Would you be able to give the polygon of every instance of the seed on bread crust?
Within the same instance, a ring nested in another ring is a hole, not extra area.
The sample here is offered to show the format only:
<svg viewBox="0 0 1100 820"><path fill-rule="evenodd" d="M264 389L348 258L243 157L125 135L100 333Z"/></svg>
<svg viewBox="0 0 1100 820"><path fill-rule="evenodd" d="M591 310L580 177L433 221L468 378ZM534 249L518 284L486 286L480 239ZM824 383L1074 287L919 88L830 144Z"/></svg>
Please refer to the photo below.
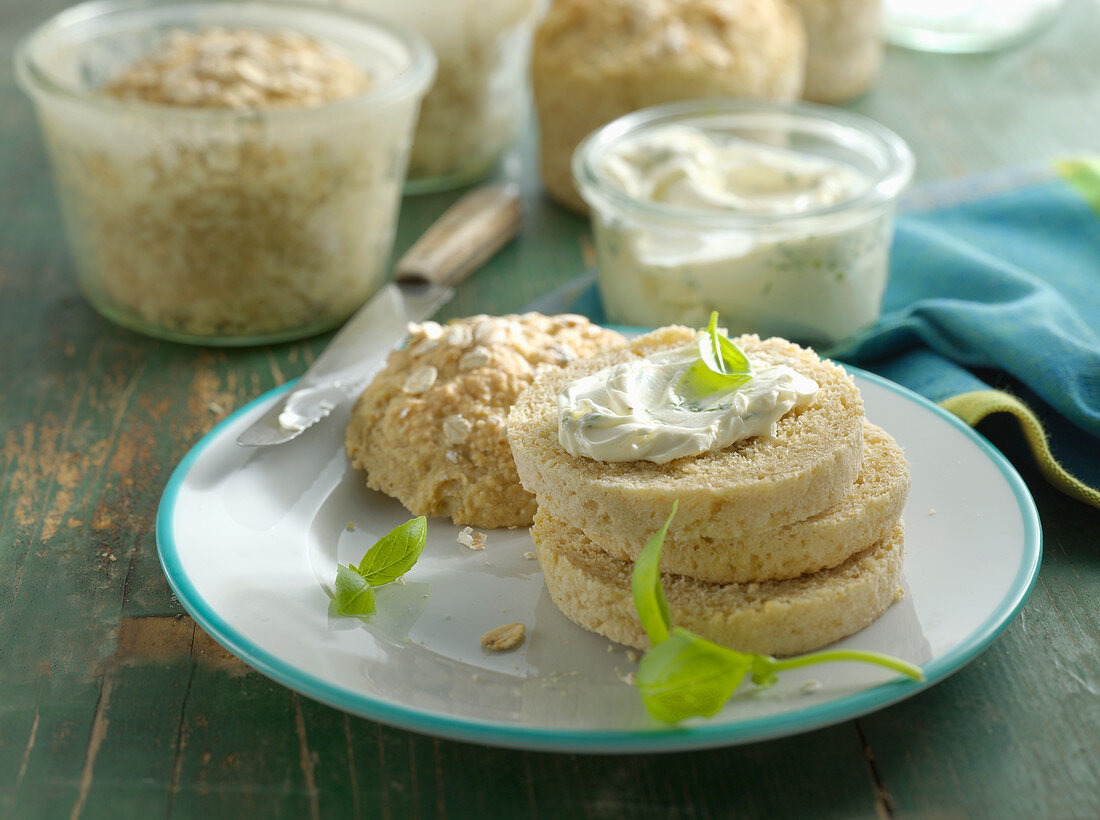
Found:
<svg viewBox="0 0 1100 820"><path fill-rule="evenodd" d="M418 368L411 373L404 382L402 389L404 393L415 395L423 393L432 387L437 378L437 369L431 365Z"/></svg>
<svg viewBox="0 0 1100 820"><path fill-rule="evenodd" d="M467 439L473 426L469 420L458 414L454 414L444 419L443 426L443 433L446 443L451 444L460 444Z"/></svg>
<svg viewBox="0 0 1100 820"><path fill-rule="evenodd" d="M489 363L491 358L489 350L483 346L476 346L471 350L463 354L459 361L459 369L464 371L476 369Z"/></svg>

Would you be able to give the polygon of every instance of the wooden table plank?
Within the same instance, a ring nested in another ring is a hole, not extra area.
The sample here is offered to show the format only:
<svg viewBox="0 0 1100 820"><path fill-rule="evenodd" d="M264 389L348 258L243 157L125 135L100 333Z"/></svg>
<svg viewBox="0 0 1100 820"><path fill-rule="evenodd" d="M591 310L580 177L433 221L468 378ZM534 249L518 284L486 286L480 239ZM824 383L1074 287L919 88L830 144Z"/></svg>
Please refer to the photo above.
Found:
<svg viewBox="0 0 1100 820"><path fill-rule="evenodd" d="M1052 491L1033 469L1021 470L1039 506L1044 522L1044 559L1038 583L1020 615L977 661L918 698L859 720L885 776L885 785L896 805L898 816L1021 817L1093 818L1100 807L1100 634L1096 625L1100 606L1100 567L1096 511ZM982 427L1009 452L1022 460L1022 444L1013 440L1010 430Z"/></svg>
<svg viewBox="0 0 1100 820"><path fill-rule="evenodd" d="M92 728L95 706L100 688L97 681L82 682L71 679L57 686L48 674L43 673L39 680L16 687L9 676L4 677L5 706L0 716L0 737L5 747L10 743L21 749L20 768L16 772L5 768L3 785L0 789L0 807L11 817L63 817L68 815L79 799L80 778ZM15 710L27 701L18 697L8 698L19 687L35 694L32 723L25 733L15 733Z"/></svg>
<svg viewBox="0 0 1100 820"><path fill-rule="evenodd" d="M310 755L307 736L301 728L303 698L285 688L254 673L235 678L223 672L196 666L183 719L184 744L180 751L178 780L170 808L173 817L222 816L237 812L256 817L318 817L319 797L313 773L315 764Z"/></svg>

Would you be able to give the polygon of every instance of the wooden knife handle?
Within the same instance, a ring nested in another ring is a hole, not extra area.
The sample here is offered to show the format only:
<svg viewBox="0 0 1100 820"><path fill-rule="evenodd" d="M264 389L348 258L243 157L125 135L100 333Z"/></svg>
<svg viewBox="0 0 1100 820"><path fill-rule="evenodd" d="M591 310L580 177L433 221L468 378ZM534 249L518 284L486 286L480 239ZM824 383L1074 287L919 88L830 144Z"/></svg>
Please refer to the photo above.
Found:
<svg viewBox="0 0 1100 820"><path fill-rule="evenodd" d="M397 282L416 282L455 286L484 263L516 235L521 223L518 184L491 184L473 190L459 199L422 235L396 264L394 277Z"/></svg>

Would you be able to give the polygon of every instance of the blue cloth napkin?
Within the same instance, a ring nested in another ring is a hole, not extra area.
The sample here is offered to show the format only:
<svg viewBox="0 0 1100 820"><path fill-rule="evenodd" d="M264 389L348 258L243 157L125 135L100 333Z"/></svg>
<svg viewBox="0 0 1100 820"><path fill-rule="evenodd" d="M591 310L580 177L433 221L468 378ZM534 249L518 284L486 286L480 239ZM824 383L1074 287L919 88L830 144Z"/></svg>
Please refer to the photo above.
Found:
<svg viewBox="0 0 1100 820"><path fill-rule="evenodd" d="M871 329L824 353L880 374L937 401L971 391L1008 388L1035 408L1051 432L1055 456L1086 483L1100 487L1100 160L1071 160L1046 168L1017 170L921 187L906 199L898 221L892 255L891 274L880 321ZM530 308L547 312L579 312L599 321L604 317L591 273L538 300Z"/></svg>

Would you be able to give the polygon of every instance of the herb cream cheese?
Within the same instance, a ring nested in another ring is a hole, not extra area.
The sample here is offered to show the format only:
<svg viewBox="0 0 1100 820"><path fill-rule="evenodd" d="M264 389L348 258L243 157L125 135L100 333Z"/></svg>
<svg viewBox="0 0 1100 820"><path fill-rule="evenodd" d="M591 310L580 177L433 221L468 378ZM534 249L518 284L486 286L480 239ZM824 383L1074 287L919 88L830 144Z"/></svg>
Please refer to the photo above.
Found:
<svg viewBox="0 0 1100 820"><path fill-rule="evenodd" d="M595 223L601 292L610 321L647 327L673 323L697 325L714 309L738 332L778 335L814 344L833 344L876 320L885 286L892 223L889 210L845 208L873 186L869 176L843 162L680 124L667 124L626 137L610 146L598 159L598 172L604 183L644 207L644 217L597 208Z"/></svg>
<svg viewBox="0 0 1100 820"><path fill-rule="evenodd" d="M751 379L739 386L698 396L685 386L685 374L700 361L700 343L693 344L611 367L568 384L558 395L559 442L571 454L605 462L646 461L661 464L683 457L725 448L752 436L774 436L777 422L792 409L808 404L817 391L817 383L785 365L752 367Z"/></svg>
<svg viewBox="0 0 1100 820"><path fill-rule="evenodd" d="M841 202L868 188L868 177L843 163L776 148L732 136L711 135L695 127L672 124L624 140L603 156L602 169L610 181L633 198L683 207L732 210L744 214L770 214L787 215Z"/></svg>

